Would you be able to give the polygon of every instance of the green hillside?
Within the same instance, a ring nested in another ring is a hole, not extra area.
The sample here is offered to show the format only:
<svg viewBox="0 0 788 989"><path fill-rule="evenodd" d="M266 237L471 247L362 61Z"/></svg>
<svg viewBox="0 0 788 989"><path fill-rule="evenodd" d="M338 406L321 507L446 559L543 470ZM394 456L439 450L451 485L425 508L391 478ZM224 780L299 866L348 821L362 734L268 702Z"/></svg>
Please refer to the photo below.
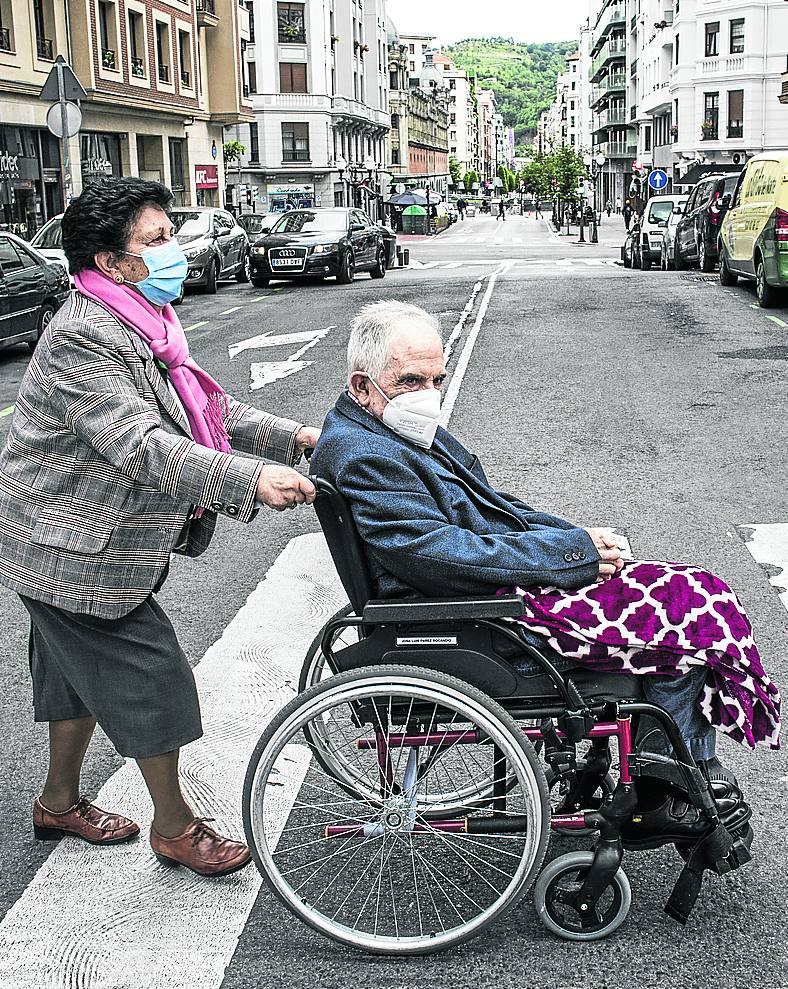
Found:
<svg viewBox="0 0 788 989"><path fill-rule="evenodd" d="M536 43L521 43L509 38L465 39L443 49L457 65L478 76L480 87L492 89L496 94L498 106L507 126L514 127L517 144L530 143L540 114L555 98L555 85L558 74L564 70L566 56L576 50L578 42Z"/></svg>

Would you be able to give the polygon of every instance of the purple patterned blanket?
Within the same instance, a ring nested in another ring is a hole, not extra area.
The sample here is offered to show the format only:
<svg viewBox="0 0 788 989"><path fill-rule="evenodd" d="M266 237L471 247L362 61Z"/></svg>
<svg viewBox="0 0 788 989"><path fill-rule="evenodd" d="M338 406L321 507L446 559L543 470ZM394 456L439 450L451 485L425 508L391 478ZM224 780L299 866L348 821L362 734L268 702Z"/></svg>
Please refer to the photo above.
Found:
<svg viewBox="0 0 788 989"><path fill-rule="evenodd" d="M678 675L694 665L704 665L708 671L707 683L699 702L701 711L711 724L749 748L761 743L776 749L780 747L780 693L763 669L749 620L733 591L722 579L703 569L685 564L628 561L613 579L570 592L551 587L516 588L524 596L526 611L521 620L531 631L543 636L556 653L598 670L647 674Z"/></svg>

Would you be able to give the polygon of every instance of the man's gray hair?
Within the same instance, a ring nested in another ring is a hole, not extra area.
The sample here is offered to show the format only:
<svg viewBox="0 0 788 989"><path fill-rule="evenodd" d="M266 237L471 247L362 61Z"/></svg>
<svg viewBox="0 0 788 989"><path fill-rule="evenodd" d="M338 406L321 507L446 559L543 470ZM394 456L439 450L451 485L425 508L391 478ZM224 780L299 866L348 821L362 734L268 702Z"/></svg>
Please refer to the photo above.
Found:
<svg viewBox="0 0 788 989"><path fill-rule="evenodd" d="M382 372L390 360L391 340L399 326L417 321L426 324L440 336L441 328L438 319L419 306L394 300L388 300L366 304L352 320L347 352L349 375L356 371L365 371L376 379Z"/></svg>

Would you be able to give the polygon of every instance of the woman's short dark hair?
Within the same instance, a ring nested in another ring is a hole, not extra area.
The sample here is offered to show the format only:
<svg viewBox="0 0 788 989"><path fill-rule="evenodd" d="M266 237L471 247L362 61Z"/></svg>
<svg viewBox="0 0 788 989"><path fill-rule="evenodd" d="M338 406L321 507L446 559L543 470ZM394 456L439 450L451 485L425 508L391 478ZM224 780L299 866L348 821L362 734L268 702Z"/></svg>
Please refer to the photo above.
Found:
<svg viewBox="0 0 788 989"><path fill-rule="evenodd" d="M62 219L62 244L72 274L96 267L94 258L97 253L108 251L121 254L126 250L133 226L141 210L151 205L167 210L173 203L172 193L161 183L133 177L105 177L89 185L67 208Z"/></svg>

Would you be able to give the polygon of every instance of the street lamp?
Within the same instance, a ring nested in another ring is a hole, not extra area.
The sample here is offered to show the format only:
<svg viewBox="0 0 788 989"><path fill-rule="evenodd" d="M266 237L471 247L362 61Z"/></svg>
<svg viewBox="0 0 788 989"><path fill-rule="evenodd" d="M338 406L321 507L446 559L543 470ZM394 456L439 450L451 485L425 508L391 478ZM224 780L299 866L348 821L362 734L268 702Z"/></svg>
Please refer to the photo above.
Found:
<svg viewBox="0 0 788 989"><path fill-rule="evenodd" d="M342 203L343 207L345 204L345 187L343 179L344 173L348 167L348 161L341 155L335 159L335 165L339 173L339 180L341 185Z"/></svg>
<svg viewBox="0 0 788 989"><path fill-rule="evenodd" d="M597 202L597 185L598 177L606 161L605 155L600 152L595 157L588 153L585 154L583 160L589 174L593 189L593 213L592 226L590 240L591 243L598 243L598 225ZM581 225L581 241L583 240L582 229Z"/></svg>

